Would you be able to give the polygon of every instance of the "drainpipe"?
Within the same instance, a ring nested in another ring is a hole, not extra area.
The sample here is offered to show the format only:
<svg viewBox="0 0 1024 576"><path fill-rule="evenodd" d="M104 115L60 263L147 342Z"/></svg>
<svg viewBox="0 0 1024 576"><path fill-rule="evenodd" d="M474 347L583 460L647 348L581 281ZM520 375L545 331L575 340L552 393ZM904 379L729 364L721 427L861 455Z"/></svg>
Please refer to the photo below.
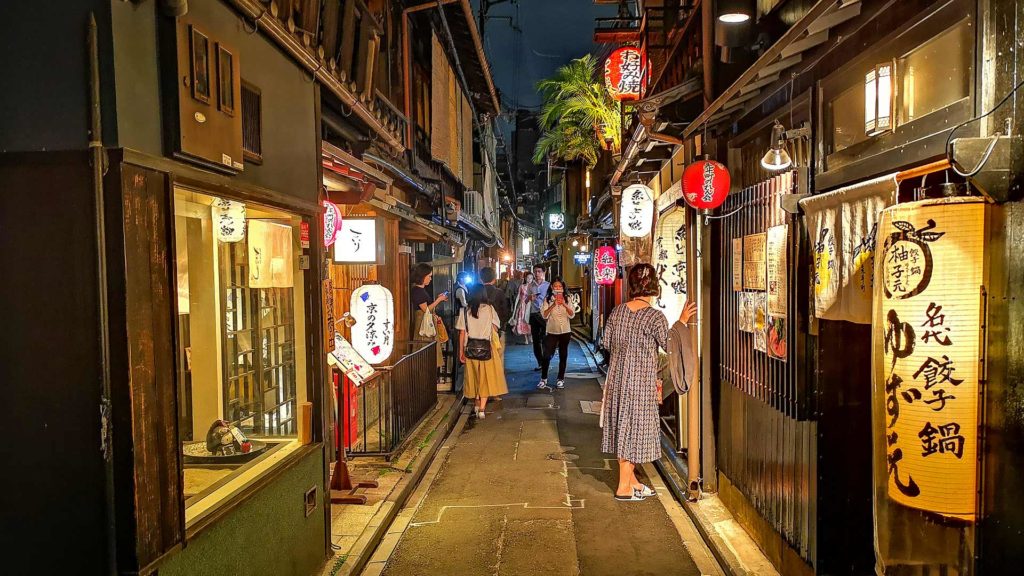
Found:
<svg viewBox="0 0 1024 576"><path fill-rule="evenodd" d="M97 24L94 14L90 13L87 28L87 46L89 70L89 117L88 144L92 174L93 199L95 208L94 233L97 253L98 309L99 318L98 335L101 352L101 395L99 409L101 415L100 450L105 469L105 497L107 510L110 520L107 524L108 560L112 568L116 566L116 538L115 532L114 474L112 457L111 416L111 389L109 323L107 292L106 242L105 227L105 199L103 185L104 175L108 167L102 140Z"/></svg>
<svg viewBox="0 0 1024 576"><path fill-rule="evenodd" d="M714 99L713 65L714 61L715 48L713 40L714 36L714 3L710 0L702 0L701 5L702 31L703 74L704 96L704 104L705 108L709 106Z"/></svg>

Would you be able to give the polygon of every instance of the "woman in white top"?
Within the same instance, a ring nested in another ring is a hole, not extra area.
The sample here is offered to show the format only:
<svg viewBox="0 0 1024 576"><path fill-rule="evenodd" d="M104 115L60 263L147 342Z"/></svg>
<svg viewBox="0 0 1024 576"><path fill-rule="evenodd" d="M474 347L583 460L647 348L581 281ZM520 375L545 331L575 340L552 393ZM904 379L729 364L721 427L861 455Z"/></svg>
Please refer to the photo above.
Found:
<svg viewBox="0 0 1024 576"><path fill-rule="evenodd" d="M487 301L487 295L484 285L476 284L470 289L467 306L458 316L456 327L459 331L459 356L465 367L465 375L464 396L476 400L476 414L478 418L485 418L484 410L488 399L508 393L503 364L503 349L501 345L498 331L501 326L498 313ZM466 359L465 348L469 338L480 339L489 339L491 343L491 358L487 360Z"/></svg>
<svg viewBox="0 0 1024 576"><path fill-rule="evenodd" d="M538 389L548 389L547 377L551 359L557 346L559 357L559 369L556 387L560 389L564 388L564 380L568 355L568 349L571 338L570 320L574 317L574 310L565 297L565 285L561 279L556 278L551 281L548 295L544 302L541 312L542 317L546 320L546 335L544 341L544 353L541 369L541 379L538 385Z"/></svg>

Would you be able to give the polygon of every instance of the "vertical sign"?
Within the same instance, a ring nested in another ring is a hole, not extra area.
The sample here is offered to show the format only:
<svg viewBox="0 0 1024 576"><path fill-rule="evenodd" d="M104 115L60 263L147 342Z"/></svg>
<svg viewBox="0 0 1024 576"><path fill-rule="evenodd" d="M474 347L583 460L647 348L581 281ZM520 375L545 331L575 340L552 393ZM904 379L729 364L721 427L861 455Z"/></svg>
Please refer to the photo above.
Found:
<svg viewBox="0 0 1024 576"><path fill-rule="evenodd" d="M743 288L749 290L766 290L766 233L747 235L743 239Z"/></svg>
<svg viewBox="0 0 1024 576"><path fill-rule="evenodd" d="M787 251L788 227L784 225L769 228L767 234L766 248L767 256L766 266L767 270L767 313L774 317L785 317L787 313L788 276Z"/></svg>
<svg viewBox="0 0 1024 576"><path fill-rule="evenodd" d="M981 351L982 288L985 284L984 265L986 207L983 202L946 201L921 201L892 207L882 212L878 240L885 243L875 276L883 281L876 283L874 337L876 398L884 404L885 447L889 497L900 504L950 517L973 520L975 514L978 425L978 393Z"/></svg>
<svg viewBox="0 0 1024 576"><path fill-rule="evenodd" d="M660 285L661 292L654 305L666 316L670 325L677 320L687 299L686 270L686 212L682 209L675 209L659 220L655 236L651 261L656 270Z"/></svg>
<svg viewBox="0 0 1024 576"><path fill-rule="evenodd" d="M637 238L647 236L651 231L654 213L653 190L641 184L635 184L623 190L620 211L620 231L625 237Z"/></svg>
<svg viewBox="0 0 1024 576"><path fill-rule="evenodd" d="M367 284L354 291L350 303L350 314L357 322L352 328L352 344L355 350L371 364L378 364L388 359L393 352L395 331L394 320L394 304L391 292L383 286L372 284Z"/></svg>
<svg viewBox="0 0 1024 576"><path fill-rule="evenodd" d="M742 282L743 274L743 238L732 238L732 283L733 291L743 291L743 286Z"/></svg>
<svg viewBox="0 0 1024 576"><path fill-rule="evenodd" d="M614 283L617 276L617 261L615 248L612 246L602 246L597 249L595 253L594 277L597 285L609 285Z"/></svg>

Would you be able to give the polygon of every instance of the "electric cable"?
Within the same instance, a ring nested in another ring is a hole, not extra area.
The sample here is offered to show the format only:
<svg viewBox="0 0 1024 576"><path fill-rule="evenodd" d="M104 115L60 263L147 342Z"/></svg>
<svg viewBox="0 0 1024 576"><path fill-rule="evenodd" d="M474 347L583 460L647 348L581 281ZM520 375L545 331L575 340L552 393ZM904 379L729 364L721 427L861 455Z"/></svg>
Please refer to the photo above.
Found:
<svg viewBox="0 0 1024 576"><path fill-rule="evenodd" d="M989 159L992 152L998 140L1002 135L1001 131L992 135L992 140L978 165L974 169L967 172L962 172L957 167L952 153L951 144L954 135L956 131L970 123L986 118L1005 104L1013 94L1024 85L1024 80L1020 80L993 108L981 115L962 122L953 128L948 134L945 146L946 156L948 161L954 172L963 177L971 177L979 173Z"/></svg>

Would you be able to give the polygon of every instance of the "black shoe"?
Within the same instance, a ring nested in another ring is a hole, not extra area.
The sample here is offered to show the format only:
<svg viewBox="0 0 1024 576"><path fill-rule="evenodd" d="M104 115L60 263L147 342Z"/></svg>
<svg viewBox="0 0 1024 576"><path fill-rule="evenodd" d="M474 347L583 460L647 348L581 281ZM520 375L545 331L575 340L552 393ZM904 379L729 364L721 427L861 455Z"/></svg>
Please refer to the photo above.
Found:
<svg viewBox="0 0 1024 576"><path fill-rule="evenodd" d="M532 370L535 371L540 371L541 369L541 367L536 367Z"/></svg>

